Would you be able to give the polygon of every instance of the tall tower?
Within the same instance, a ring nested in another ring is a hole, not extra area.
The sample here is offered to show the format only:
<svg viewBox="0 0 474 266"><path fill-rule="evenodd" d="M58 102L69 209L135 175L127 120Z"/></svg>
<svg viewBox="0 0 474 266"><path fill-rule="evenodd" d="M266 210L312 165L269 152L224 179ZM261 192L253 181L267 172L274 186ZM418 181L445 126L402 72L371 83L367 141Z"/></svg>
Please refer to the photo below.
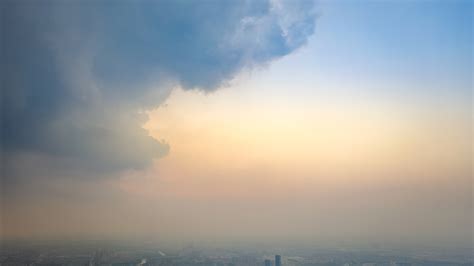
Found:
<svg viewBox="0 0 474 266"><path fill-rule="evenodd" d="M279 255L275 255L275 266L281 266L282 265L281 262L281 256Z"/></svg>
<svg viewBox="0 0 474 266"><path fill-rule="evenodd" d="M267 259L264 261L264 265L267 266L272 266L272 264L271 260Z"/></svg>

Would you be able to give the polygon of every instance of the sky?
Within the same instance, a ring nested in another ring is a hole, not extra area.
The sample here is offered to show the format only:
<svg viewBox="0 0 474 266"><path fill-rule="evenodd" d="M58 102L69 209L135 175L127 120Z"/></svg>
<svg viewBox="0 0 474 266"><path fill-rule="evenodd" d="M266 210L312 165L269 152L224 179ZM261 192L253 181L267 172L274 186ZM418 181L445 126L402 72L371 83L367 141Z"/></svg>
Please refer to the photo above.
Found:
<svg viewBox="0 0 474 266"><path fill-rule="evenodd" d="M219 241L290 242L312 244L337 243L404 245L434 245L442 247L472 246L473 229L472 170L472 1L223 1L96 1L36 1L2 1L2 187L1 234L3 239L110 239L142 238L163 241Z"/></svg>

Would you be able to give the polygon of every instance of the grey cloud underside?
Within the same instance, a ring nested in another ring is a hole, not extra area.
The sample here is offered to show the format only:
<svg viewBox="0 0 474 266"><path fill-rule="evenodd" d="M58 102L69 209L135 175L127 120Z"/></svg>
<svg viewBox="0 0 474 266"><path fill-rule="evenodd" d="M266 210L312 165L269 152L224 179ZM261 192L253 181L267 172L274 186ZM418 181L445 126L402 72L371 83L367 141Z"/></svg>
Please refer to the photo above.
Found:
<svg viewBox="0 0 474 266"><path fill-rule="evenodd" d="M4 155L20 152L42 153L53 156L73 158L81 168L103 170L114 170L145 167L152 159L165 155L169 148L167 144L151 138L141 126L146 118L138 111L160 106L174 86L212 91L231 79L243 68L263 64L288 54L304 44L313 31L315 16L311 1L177 1L8 1L2 1L2 52L1 56L2 80L2 102L1 106L2 140Z"/></svg>

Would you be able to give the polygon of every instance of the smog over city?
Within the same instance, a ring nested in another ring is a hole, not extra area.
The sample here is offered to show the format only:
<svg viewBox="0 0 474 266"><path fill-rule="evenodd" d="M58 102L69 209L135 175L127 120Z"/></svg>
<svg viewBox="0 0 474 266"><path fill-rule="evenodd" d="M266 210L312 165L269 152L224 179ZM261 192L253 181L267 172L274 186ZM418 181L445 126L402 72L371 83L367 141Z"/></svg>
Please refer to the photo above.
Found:
<svg viewBox="0 0 474 266"><path fill-rule="evenodd" d="M0 196L0 265L178 265L185 266L436 265L474 265L474 246L472 154L473 24L473 2L469 0L415 0L411 1L321 0L0 0L0 123L1 127Z"/></svg>

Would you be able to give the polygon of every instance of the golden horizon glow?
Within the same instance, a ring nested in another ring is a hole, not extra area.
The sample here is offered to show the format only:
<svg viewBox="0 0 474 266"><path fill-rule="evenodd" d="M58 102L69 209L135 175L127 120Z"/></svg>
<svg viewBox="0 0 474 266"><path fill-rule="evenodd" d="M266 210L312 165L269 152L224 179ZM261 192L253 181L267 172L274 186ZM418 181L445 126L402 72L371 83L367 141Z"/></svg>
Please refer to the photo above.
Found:
<svg viewBox="0 0 474 266"><path fill-rule="evenodd" d="M257 88L225 90L208 95L197 91L174 90L167 102L161 107L148 113L150 119L144 126L154 138L166 140L171 146L170 154L156 162L155 170L150 170L148 182L137 181L132 178L122 180L123 189L146 195L172 195L186 197L258 197L258 187L266 186L279 191L279 195L296 191L304 191L304 187L323 186L340 187L373 183L387 185L402 182L422 182L427 175L432 182L449 182L433 178L441 173L462 173L469 165L469 150L465 145L466 136L461 136L453 143L453 135L465 133L461 123L447 117L422 120L418 117L406 117L401 109L378 105L371 106L354 104L342 106L335 104L287 105L284 100L269 96L266 100L256 101L253 93L259 93ZM450 125L451 131L447 135L435 122L443 121L443 126Z"/></svg>

